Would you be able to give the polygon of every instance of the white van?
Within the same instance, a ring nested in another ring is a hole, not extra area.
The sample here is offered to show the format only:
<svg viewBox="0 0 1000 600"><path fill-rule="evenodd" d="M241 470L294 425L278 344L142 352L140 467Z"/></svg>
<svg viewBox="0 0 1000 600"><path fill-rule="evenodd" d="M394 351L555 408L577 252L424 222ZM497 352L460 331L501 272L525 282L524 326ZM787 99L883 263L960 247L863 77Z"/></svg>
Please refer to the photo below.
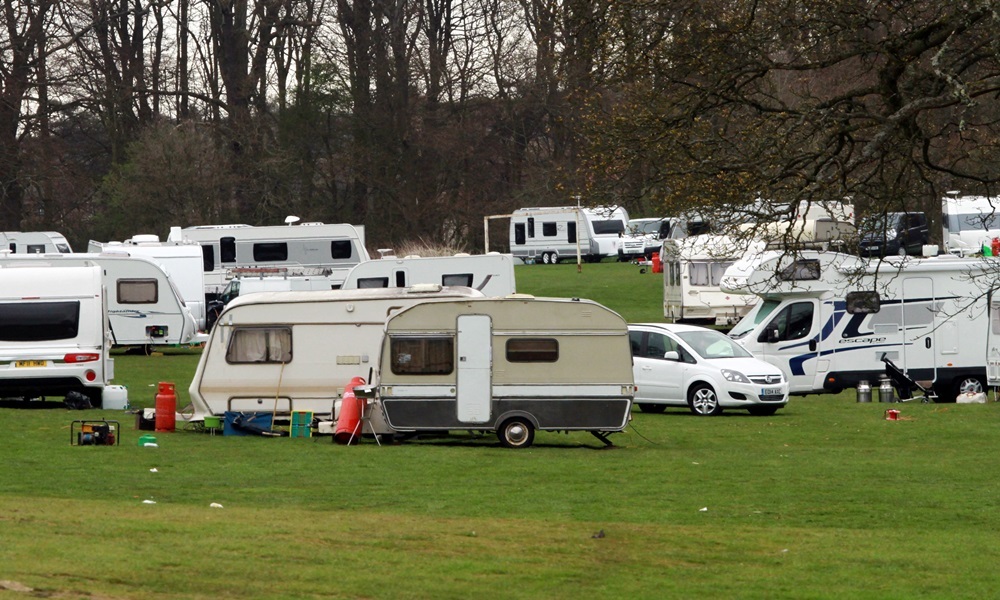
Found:
<svg viewBox="0 0 1000 600"><path fill-rule="evenodd" d="M780 367L790 382L790 394L835 393L864 381L874 384L887 372L882 359L886 357L914 381L932 383L940 400L953 400L962 390L985 390L986 372L983 354L987 341L986 294L994 278L988 261L943 255L926 258L892 257L870 260L840 253L807 251L796 254L783 254L765 259L749 278L746 287L758 300L752 310L728 334L759 358Z"/></svg>
<svg viewBox="0 0 1000 600"><path fill-rule="evenodd" d="M118 346L143 346L188 344L196 341L197 324L163 266L150 259L130 256L123 252L117 253L109 251L101 254L85 253L37 255L12 255L0 253L0 264L42 268L81 266L93 264L100 266L107 295L107 311L112 343Z"/></svg>
<svg viewBox="0 0 1000 600"><path fill-rule="evenodd" d="M543 208L524 208L514 211L511 217L509 235L511 254L516 257L553 265L561 260L573 258L579 255L582 260L589 262L597 262L608 256L617 256L621 238L629 219L627 211L622 207L547 207Z"/></svg>
<svg viewBox="0 0 1000 600"><path fill-rule="evenodd" d="M106 316L105 296L100 266L92 263L79 266L38 267L11 262L0 263L0 397L26 397L63 396L72 391L84 393L94 406L100 406L103 389L113 377L113 360L109 357L110 339Z"/></svg>
<svg viewBox="0 0 1000 600"><path fill-rule="evenodd" d="M961 256L976 254L982 251L984 245L991 245L993 238L1000 238L1000 198L980 196L947 196L942 199L942 213L943 239L945 251Z"/></svg>
<svg viewBox="0 0 1000 600"><path fill-rule="evenodd" d="M368 378L375 365L386 319L393 314L413 304L450 298L482 298L481 293L469 288L445 288L441 286L416 286L405 288L287 292L262 292L238 297L225 306L206 343L189 390L196 420L207 415L221 415L228 411L270 412L287 414L293 411L310 411L319 415L335 415L345 386L355 377Z"/></svg>
<svg viewBox="0 0 1000 600"><path fill-rule="evenodd" d="M496 432L503 447L524 448L532 444L535 430L566 431L588 431L608 445L607 434L625 429L635 391L627 325L618 314L590 300L520 297L445 300L415 305L392 316L386 324L374 387L354 391L361 397L375 397L375 409L390 431L398 433L459 430Z"/></svg>
<svg viewBox="0 0 1000 600"><path fill-rule="evenodd" d="M491 253L480 255L459 254L452 256L430 257L409 256L402 258L391 257L363 262L351 269L343 284L343 289L407 287L417 284L439 284L445 286L461 286L475 288L487 296L505 296L516 292L513 256L509 254Z"/></svg>

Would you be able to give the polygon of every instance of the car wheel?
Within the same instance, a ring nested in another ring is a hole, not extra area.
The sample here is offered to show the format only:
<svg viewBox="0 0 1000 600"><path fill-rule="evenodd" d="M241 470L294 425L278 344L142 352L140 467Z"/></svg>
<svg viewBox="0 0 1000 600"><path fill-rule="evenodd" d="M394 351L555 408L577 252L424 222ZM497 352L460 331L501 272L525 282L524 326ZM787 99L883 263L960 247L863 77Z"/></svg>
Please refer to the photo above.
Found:
<svg viewBox="0 0 1000 600"><path fill-rule="evenodd" d="M906 256L907 254L907 247L903 244L901 244L898 251L898 255L901 256Z"/></svg>
<svg viewBox="0 0 1000 600"><path fill-rule="evenodd" d="M514 449L525 448L529 447L533 443L534 431L533 427L526 419L519 417L515 417L505 421L501 426L497 432L498 437L502 446Z"/></svg>
<svg viewBox="0 0 1000 600"><path fill-rule="evenodd" d="M660 404L641 403L637 403L638 406L641 412L648 413L662 413L666 410L666 405Z"/></svg>
<svg viewBox="0 0 1000 600"><path fill-rule="evenodd" d="M712 387L706 384L698 384L692 388L689 394L689 403L691 411L695 414L701 416L714 416L719 415L722 411L716 392Z"/></svg>
<svg viewBox="0 0 1000 600"><path fill-rule="evenodd" d="M752 406L748 407L748 411L751 415L756 416L770 416L775 414L779 408L778 406Z"/></svg>

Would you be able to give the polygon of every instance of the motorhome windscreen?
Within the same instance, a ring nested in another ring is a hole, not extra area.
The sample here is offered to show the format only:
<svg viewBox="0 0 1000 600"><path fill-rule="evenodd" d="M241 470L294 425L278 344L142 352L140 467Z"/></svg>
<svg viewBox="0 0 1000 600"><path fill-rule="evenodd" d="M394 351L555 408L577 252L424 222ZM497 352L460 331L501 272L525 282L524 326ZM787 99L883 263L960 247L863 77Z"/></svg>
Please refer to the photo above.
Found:
<svg viewBox="0 0 1000 600"><path fill-rule="evenodd" d="M391 337L390 342L391 368L393 374L400 375L448 375L454 370L454 338L449 336L408 337Z"/></svg>
<svg viewBox="0 0 1000 600"><path fill-rule="evenodd" d="M593 230L595 235L617 235L625 231L625 225L624 221L616 219L617 220L596 220L592 221Z"/></svg>
<svg viewBox="0 0 1000 600"><path fill-rule="evenodd" d="M117 300L119 304L154 304L158 302L158 282L154 279L119 279L117 282Z"/></svg>
<svg viewBox="0 0 1000 600"><path fill-rule="evenodd" d="M781 301L770 299L765 299L761 301L729 331L728 335L733 339L740 339L753 330L762 322L780 305Z"/></svg>
<svg viewBox="0 0 1000 600"><path fill-rule="evenodd" d="M58 302L21 302L0 304L0 341L28 342L72 339L77 337L79 331L80 301L60 301Z"/></svg>
<svg viewBox="0 0 1000 600"><path fill-rule="evenodd" d="M513 338L506 341L505 355L508 362L557 362L559 355L559 348L557 339L547 338Z"/></svg>
<svg viewBox="0 0 1000 600"><path fill-rule="evenodd" d="M253 244L253 259L258 262L275 261L283 262L288 260L288 245L284 242L264 242Z"/></svg>
<svg viewBox="0 0 1000 600"><path fill-rule="evenodd" d="M290 327L237 327L233 332L227 351L226 360L232 364L257 363L289 363L292 358L292 332Z"/></svg>
<svg viewBox="0 0 1000 600"><path fill-rule="evenodd" d="M472 287L473 283L473 274L469 273L464 273L460 274L446 274L442 275L441 285L445 286L457 286Z"/></svg>

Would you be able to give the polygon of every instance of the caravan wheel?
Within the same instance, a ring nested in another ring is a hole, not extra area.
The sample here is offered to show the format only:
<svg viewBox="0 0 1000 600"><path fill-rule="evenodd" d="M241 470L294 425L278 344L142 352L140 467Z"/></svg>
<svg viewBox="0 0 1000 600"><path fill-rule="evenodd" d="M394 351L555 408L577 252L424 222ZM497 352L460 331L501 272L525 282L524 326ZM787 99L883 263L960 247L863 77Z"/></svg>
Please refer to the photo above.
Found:
<svg viewBox="0 0 1000 600"><path fill-rule="evenodd" d="M533 427L527 420L520 417L517 417L506 420L497 431L498 437L502 446L515 449L529 447L533 443L534 431Z"/></svg>
<svg viewBox="0 0 1000 600"><path fill-rule="evenodd" d="M541 262L544 264L550 264L551 259L549 253L546 252L541 254Z"/></svg>

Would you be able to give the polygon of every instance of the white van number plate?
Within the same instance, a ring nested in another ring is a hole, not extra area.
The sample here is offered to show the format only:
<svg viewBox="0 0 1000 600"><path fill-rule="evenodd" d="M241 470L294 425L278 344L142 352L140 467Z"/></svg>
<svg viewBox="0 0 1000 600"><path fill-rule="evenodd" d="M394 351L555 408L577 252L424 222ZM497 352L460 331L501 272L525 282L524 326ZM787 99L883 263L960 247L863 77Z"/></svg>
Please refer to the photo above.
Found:
<svg viewBox="0 0 1000 600"><path fill-rule="evenodd" d="M762 388L760 394L762 396L773 396L782 395L782 391L781 388Z"/></svg>
<svg viewBox="0 0 1000 600"><path fill-rule="evenodd" d="M45 367L47 363L46 361L32 360L24 360L20 361L15 361L15 368L30 367Z"/></svg>

